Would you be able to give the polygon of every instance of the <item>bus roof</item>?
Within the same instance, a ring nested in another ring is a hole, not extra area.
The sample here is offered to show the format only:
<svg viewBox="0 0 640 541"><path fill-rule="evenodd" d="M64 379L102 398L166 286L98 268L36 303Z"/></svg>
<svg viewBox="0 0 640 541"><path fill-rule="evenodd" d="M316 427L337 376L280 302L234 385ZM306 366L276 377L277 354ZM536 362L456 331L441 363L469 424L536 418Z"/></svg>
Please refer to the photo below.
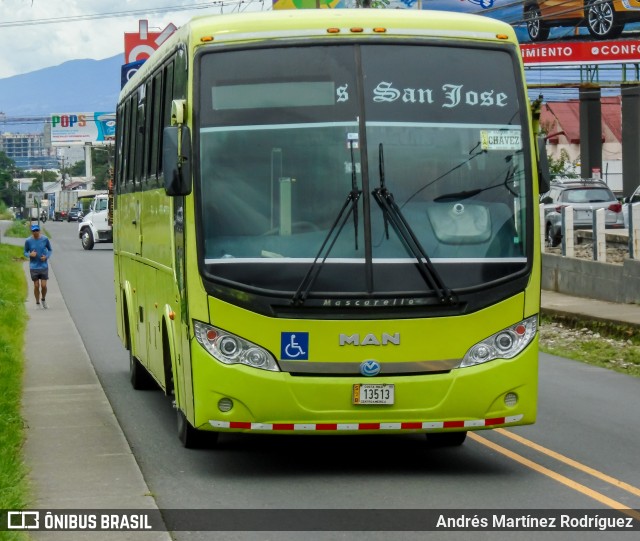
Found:
<svg viewBox="0 0 640 541"><path fill-rule="evenodd" d="M145 77L180 43L188 42L194 47L213 43L246 42L263 40L323 37L331 39L379 34L395 36L472 39L518 43L513 28L506 23L486 16L431 10L340 9L322 9L318 10L281 10L224 15L204 15L196 17L178 29L142 66L122 90L120 97L127 95ZM327 29L339 29L337 33L330 33Z"/></svg>

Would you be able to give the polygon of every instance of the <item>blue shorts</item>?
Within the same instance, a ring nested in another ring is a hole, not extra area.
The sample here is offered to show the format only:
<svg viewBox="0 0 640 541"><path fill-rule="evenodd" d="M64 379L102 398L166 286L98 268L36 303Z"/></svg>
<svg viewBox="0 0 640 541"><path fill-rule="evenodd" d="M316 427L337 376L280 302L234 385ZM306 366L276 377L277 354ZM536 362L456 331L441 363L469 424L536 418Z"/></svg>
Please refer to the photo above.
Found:
<svg viewBox="0 0 640 541"><path fill-rule="evenodd" d="M40 280L48 280L48 269L30 269L31 278L34 282Z"/></svg>

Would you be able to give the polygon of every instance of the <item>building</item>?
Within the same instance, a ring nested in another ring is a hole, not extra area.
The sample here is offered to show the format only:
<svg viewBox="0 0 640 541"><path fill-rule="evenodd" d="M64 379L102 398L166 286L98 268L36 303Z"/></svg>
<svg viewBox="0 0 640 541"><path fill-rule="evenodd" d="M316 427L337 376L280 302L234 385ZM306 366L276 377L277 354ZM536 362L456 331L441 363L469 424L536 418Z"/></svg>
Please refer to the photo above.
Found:
<svg viewBox="0 0 640 541"><path fill-rule="evenodd" d="M540 122L542 131L547 135L547 154L554 159L560 159L564 150L569 161L577 166L576 173L580 172L581 145L580 132L580 103L578 98L566 101L549 102L543 103ZM611 185L614 191L622 191L622 101L620 96L601 97L602 164L601 178Z"/></svg>
<svg viewBox="0 0 640 541"><path fill-rule="evenodd" d="M59 169L58 162L54 153L45 146L44 134L40 133L39 134L13 133L5 132L0 135L0 151L4 152L16 165L17 168L24 170Z"/></svg>

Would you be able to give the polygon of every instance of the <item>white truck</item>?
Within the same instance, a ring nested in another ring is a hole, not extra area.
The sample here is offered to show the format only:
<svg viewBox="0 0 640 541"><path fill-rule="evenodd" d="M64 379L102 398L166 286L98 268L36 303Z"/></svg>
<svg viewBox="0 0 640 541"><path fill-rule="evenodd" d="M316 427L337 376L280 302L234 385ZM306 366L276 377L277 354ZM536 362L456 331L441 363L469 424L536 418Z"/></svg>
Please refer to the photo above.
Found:
<svg viewBox="0 0 640 541"><path fill-rule="evenodd" d="M99 194L94 197L90 205L89 211L78 225L78 233L82 246L86 250L92 250L96 243L109 243L113 242L113 236L112 227L109 210L109 194Z"/></svg>
<svg viewBox="0 0 640 541"><path fill-rule="evenodd" d="M68 214L70 209L77 206L78 197L80 192L75 190L59 190L54 194L55 198L54 214L53 217L54 221L68 221Z"/></svg>

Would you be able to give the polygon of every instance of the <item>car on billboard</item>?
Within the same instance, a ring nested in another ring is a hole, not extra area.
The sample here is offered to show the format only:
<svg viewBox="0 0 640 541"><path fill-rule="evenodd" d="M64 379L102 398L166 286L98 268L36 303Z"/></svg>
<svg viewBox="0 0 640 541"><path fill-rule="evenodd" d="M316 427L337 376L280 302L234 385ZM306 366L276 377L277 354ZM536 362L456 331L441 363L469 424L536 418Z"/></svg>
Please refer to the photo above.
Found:
<svg viewBox="0 0 640 541"><path fill-rule="evenodd" d="M542 41L548 39L551 28L556 27L586 27L591 35L597 39L609 39L618 37L622 32L626 23L640 21L640 0L525 0L523 10L523 17L526 23L528 35L532 41Z"/></svg>

